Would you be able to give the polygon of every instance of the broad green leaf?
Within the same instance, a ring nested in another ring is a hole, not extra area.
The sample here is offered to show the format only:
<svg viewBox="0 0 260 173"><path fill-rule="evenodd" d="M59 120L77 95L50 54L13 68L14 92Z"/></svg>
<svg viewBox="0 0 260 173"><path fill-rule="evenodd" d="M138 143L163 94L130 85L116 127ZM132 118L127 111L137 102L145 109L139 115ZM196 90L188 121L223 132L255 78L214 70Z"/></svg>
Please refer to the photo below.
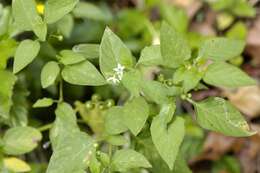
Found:
<svg viewBox="0 0 260 173"><path fill-rule="evenodd" d="M162 25L161 30L161 36L160 34L161 40L161 52L164 62L165 65L169 67L175 68L180 66L184 61L189 59L191 56L191 50L189 46L187 41L182 34L178 33L175 29L168 24L164 22Z"/></svg>
<svg viewBox="0 0 260 173"><path fill-rule="evenodd" d="M153 142L156 148L163 160L167 163L168 167L172 170L174 168L174 164L181 144L183 140L185 134L184 119L180 117L176 117L172 123L168 124L170 121L173 113L168 104L166 107L163 107L159 115L154 118L152 122L151 129L151 134Z"/></svg>
<svg viewBox="0 0 260 173"><path fill-rule="evenodd" d="M122 107L116 106L117 107L113 107L108 110L105 115L105 129L106 133L110 134L111 135L116 135L121 133L127 131L127 127L123 124L123 117L124 111Z"/></svg>
<svg viewBox="0 0 260 173"><path fill-rule="evenodd" d="M214 98L210 98L201 102L195 103L194 104L196 112L197 117L196 119L199 125L204 128L206 129L215 131L223 134L229 136L241 137L246 136L250 136L254 134L256 132L251 132L249 131L249 127L247 123L244 119L243 117L238 110L228 102L225 100L221 98L216 97Z"/></svg>
<svg viewBox="0 0 260 173"><path fill-rule="evenodd" d="M62 141L63 137L68 135L69 134L79 132L79 129L77 125L77 121L76 116L74 111L70 105L66 103L60 103L55 111L56 117L54 124L50 132L50 138L52 145L53 149L55 150L56 147L59 142Z"/></svg>
<svg viewBox="0 0 260 173"><path fill-rule="evenodd" d="M125 145L127 143L127 139L123 136L119 135L115 136L108 136L106 139L106 141L112 145L118 146Z"/></svg>
<svg viewBox="0 0 260 173"><path fill-rule="evenodd" d="M47 0L47 2L45 6L44 17L45 21L49 24L57 22L59 20L64 17L64 16L72 11L78 2L78 0Z"/></svg>
<svg viewBox="0 0 260 173"><path fill-rule="evenodd" d="M161 50L160 45L151 45L153 46L146 47L142 50L140 58L138 61L137 65L144 65L148 66L159 65L163 65L163 60L161 54Z"/></svg>
<svg viewBox="0 0 260 173"><path fill-rule="evenodd" d="M3 139L4 143L3 151L7 154L12 155L19 155L24 154L30 152L37 147L39 141L41 141L42 137L41 133L38 130L31 127L16 127L8 129L4 135Z"/></svg>
<svg viewBox="0 0 260 173"><path fill-rule="evenodd" d="M142 85L142 90L144 94L145 97L157 103L157 104L161 104L167 102L167 95L168 91L166 87L162 84L160 82L154 81L143 81L141 85Z"/></svg>
<svg viewBox="0 0 260 173"><path fill-rule="evenodd" d="M204 41L199 49L199 57L206 58L216 61L225 61L233 58L240 55L242 53L245 46L245 42L241 40L232 39L224 38L212 38L205 41Z"/></svg>
<svg viewBox="0 0 260 173"><path fill-rule="evenodd" d="M94 148L95 143L93 139L85 133L81 132L77 132L73 133L72 132L70 133L65 135L61 134L59 135L62 135L61 140L57 145L51 157L46 173L65 173L84 172L87 166L87 163L90 161L92 154L96 154L94 152L95 146Z"/></svg>
<svg viewBox="0 0 260 173"><path fill-rule="evenodd" d="M238 68L234 66L224 62L217 62L210 65L209 65L204 77L203 78L204 81L208 84L220 87L234 88L243 86L254 85L256 84L256 81L248 76L247 74L242 71Z"/></svg>
<svg viewBox="0 0 260 173"><path fill-rule="evenodd" d="M13 171L17 173L23 172L27 172L32 170L31 169L29 165L24 161L14 157L9 157L11 158L4 158L3 163L4 161L4 167L8 169L9 171Z"/></svg>
<svg viewBox="0 0 260 173"><path fill-rule="evenodd" d="M245 40L247 36L247 27L245 23L241 22L238 22L234 24L226 33L226 35L228 38L237 39Z"/></svg>
<svg viewBox="0 0 260 173"><path fill-rule="evenodd" d="M66 14L68 15L65 15L62 19L57 22L57 28L60 33L61 31L61 34L67 38L69 38L73 29L74 25L74 20L72 15L70 14Z"/></svg>
<svg viewBox="0 0 260 173"><path fill-rule="evenodd" d="M59 60L62 64L66 65L70 65L78 63L84 61L85 59L81 54L73 52L74 51L68 50L62 50L60 53L61 56L59 56Z"/></svg>
<svg viewBox="0 0 260 173"><path fill-rule="evenodd" d="M110 162L110 158L108 154L100 151L98 151L97 154L98 157L101 162L104 166L109 166Z"/></svg>
<svg viewBox="0 0 260 173"><path fill-rule="evenodd" d="M100 47L100 57L99 61L100 67L102 73L105 77L106 79L113 76L115 72L114 70L119 64L125 67L126 68L131 68L133 65L133 58L130 51L124 44L120 39L120 38L113 33L109 28L106 28L106 29L102 38L101 44Z"/></svg>
<svg viewBox="0 0 260 173"><path fill-rule="evenodd" d="M17 42L13 39L6 39L8 40L4 40L0 41L0 69L4 69L6 68L7 60L15 54L15 51L17 46Z"/></svg>
<svg viewBox="0 0 260 173"><path fill-rule="evenodd" d="M256 14L256 10L250 3L250 2L243 0L238 0L236 1L234 6L232 6L231 10L236 16L245 17L254 17Z"/></svg>
<svg viewBox="0 0 260 173"><path fill-rule="evenodd" d="M79 2L73 11L74 16L80 18L84 18L101 21L105 21L107 18L106 13L104 13L102 9L101 9L97 6L91 3L87 2Z"/></svg>
<svg viewBox="0 0 260 173"><path fill-rule="evenodd" d="M28 103L27 98L29 95L29 90L28 92L27 87L21 80L17 80L13 90L13 94L12 98L13 104L10 111L10 117L8 121L8 125L13 127L20 126L26 126L28 123L28 114L29 116L28 109Z"/></svg>
<svg viewBox="0 0 260 173"><path fill-rule="evenodd" d="M224 10L231 8L233 7L237 0L219 0L217 1L207 0L208 4L209 2L210 4L213 9L217 11Z"/></svg>
<svg viewBox="0 0 260 173"><path fill-rule="evenodd" d="M167 22L179 32L185 33L187 30L189 21L188 17L186 13L183 9L175 7L166 3L162 3L160 6L160 11L164 20Z"/></svg>
<svg viewBox="0 0 260 173"><path fill-rule="evenodd" d="M15 21L16 27L17 27L21 30L29 31L31 30L41 39L39 40L45 41L47 32L47 28L46 24L42 19L38 13L36 7L36 2L33 0L13 0L12 3L12 8L13 16Z"/></svg>
<svg viewBox="0 0 260 173"><path fill-rule="evenodd" d="M46 88L54 84L54 83L60 72L60 68L57 62L53 61L49 61L51 62L46 63L43 68L41 72L41 83L43 88Z"/></svg>
<svg viewBox="0 0 260 173"><path fill-rule="evenodd" d="M140 71L138 70L130 70L132 71L125 72L123 77L122 82L123 86L134 96L139 96L139 93L141 89L142 75Z"/></svg>
<svg viewBox="0 0 260 173"><path fill-rule="evenodd" d="M121 150L117 150L113 156L112 159L112 166L113 170L121 172L124 172L130 169L135 168L143 167L144 168L150 168L151 166L147 159L141 154L131 149L123 149Z"/></svg>
<svg viewBox="0 0 260 173"><path fill-rule="evenodd" d="M12 102L13 88L17 78L10 72L8 71L0 70L0 81L4 81L0 86L0 117L6 119L10 118L9 117L9 114L11 107L13 103Z"/></svg>
<svg viewBox="0 0 260 173"><path fill-rule="evenodd" d="M66 103L60 103L56 111L55 110L56 118L54 126L51 130L51 140L52 146L54 151L52 155L46 173L69 173L73 172L78 173L83 173L91 157L95 150L95 143L93 139L85 133L81 132L80 131L77 125L76 118L74 111L71 106Z"/></svg>
<svg viewBox="0 0 260 173"><path fill-rule="evenodd" d="M37 100L36 103L34 103L33 107L36 108L44 107L48 107L52 105L53 103L53 99L49 98L44 98Z"/></svg>
<svg viewBox="0 0 260 173"><path fill-rule="evenodd" d="M3 8L1 13L0 16L0 36L1 36L7 33L8 31L9 23L11 19L11 9L10 7L7 7Z"/></svg>
<svg viewBox="0 0 260 173"><path fill-rule="evenodd" d="M90 160L89 167L89 168L91 172L92 173L101 173L101 163L97 160L96 156L96 152L94 156L93 154Z"/></svg>
<svg viewBox="0 0 260 173"><path fill-rule="evenodd" d="M99 57L99 48L100 48L99 44L81 44L74 46L73 49L74 52L82 54L85 58L90 59L94 59Z"/></svg>
<svg viewBox="0 0 260 173"><path fill-rule="evenodd" d="M67 66L63 69L62 74L63 79L69 83L79 85L99 86L102 85L107 84L103 77L96 68L95 66L88 61L84 61L84 62L69 66Z"/></svg>
<svg viewBox="0 0 260 173"><path fill-rule="evenodd" d="M15 53L14 60L14 66L13 71L14 73L18 73L20 71L33 61L34 59L37 55L40 49L40 45L38 41L27 40L23 40L19 45Z"/></svg>
<svg viewBox="0 0 260 173"><path fill-rule="evenodd" d="M178 153L174 166L173 170L170 170L166 163L162 160L152 141L152 139L150 138L139 137L138 139L139 143L138 147L139 151L143 151L142 152L147 159L148 159L152 166L153 167L149 169L149 172L154 173L191 173L190 169L189 169L187 164L181 154L181 151Z"/></svg>
<svg viewBox="0 0 260 173"><path fill-rule="evenodd" d="M184 92L188 92L189 90L193 89L197 86L203 75L203 74L198 71L195 67L192 66L187 68L183 67L178 68L174 74L173 80L178 83L181 82L183 86Z"/></svg>
<svg viewBox="0 0 260 173"><path fill-rule="evenodd" d="M142 129L149 115L149 107L144 98L140 96L135 98L134 98L125 104L123 108L124 110L123 118L123 122L125 125L125 126L129 128L132 133L136 136Z"/></svg>

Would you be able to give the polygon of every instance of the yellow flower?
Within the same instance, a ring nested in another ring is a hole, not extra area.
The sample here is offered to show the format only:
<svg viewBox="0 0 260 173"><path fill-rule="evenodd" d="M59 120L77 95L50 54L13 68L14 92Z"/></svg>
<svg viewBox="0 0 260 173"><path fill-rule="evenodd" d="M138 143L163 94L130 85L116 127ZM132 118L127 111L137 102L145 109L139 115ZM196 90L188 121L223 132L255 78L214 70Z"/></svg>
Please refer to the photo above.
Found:
<svg viewBox="0 0 260 173"><path fill-rule="evenodd" d="M37 6L37 10L39 14L43 14L44 12L44 4L40 3L38 3Z"/></svg>

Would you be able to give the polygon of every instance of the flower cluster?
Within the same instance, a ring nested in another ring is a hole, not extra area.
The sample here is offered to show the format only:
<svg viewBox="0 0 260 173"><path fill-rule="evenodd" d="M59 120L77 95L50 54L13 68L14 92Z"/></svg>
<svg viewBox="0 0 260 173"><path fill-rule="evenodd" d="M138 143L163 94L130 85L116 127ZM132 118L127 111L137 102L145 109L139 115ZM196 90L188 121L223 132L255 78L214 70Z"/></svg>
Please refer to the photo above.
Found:
<svg viewBox="0 0 260 173"><path fill-rule="evenodd" d="M113 82L111 83L116 84L120 83L121 79L122 80L125 67L123 65L119 64L118 63L116 68L113 68L114 73L115 72L113 76L108 78L107 81L109 82Z"/></svg>

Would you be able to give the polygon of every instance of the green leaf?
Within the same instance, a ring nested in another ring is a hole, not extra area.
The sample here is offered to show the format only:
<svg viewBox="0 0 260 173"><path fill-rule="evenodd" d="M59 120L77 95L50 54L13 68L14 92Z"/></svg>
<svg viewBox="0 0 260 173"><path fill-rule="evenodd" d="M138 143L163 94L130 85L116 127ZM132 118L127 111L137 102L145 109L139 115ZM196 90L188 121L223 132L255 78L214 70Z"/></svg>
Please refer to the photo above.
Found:
<svg viewBox="0 0 260 173"><path fill-rule="evenodd" d="M8 169L10 171L16 172L17 173L22 172L26 172L31 171L31 169L29 165L24 161L14 157L10 157L8 158L4 158L3 163L4 161L4 167Z"/></svg>
<svg viewBox="0 0 260 173"><path fill-rule="evenodd" d="M65 103L61 102L63 103L60 103L55 111L56 117L54 124L50 132L50 138L53 149L55 150L56 147L59 142L62 141L63 137L73 133L79 132L79 129L77 125L77 121L75 113L71 106L69 104Z"/></svg>
<svg viewBox="0 0 260 173"><path fill-rule="evenodd" d="M173 27L179 32L185 33L187 31L189 20L187 15L184 9L178 8L175 7L166 3L162 3L160 7L160 11L164 20L165 20Z"/></svg>
<svg viewBox="0 0 260 173"><path fill-rule="evenodd" d="M11 17L11 9L10 7L6 7L2 9L0 16L0 36L1 36L7 33L8 32L8 28L10 23Z"/></svg>
<svg viewBox="0 0 260 173"><path fill-rule="evenodd" d="M203 75L203 74L198 71L198 69L192 66L191 66L187 68L183 67L178 68L174 74L173 80L178 83L181 82L182 82L184 91L185 92L191 91L190 90L195 88L199 83Z"/></svg>
<svg viewBox="0 0 260 173"><path fill-rule="evenodd" d="M184 119L180 117L176 117L172 123L168 125L170 121L173 114L172 108L167 105L165 105L160 112L160 114L153 119L151 126L151 134L153 142L156 148L163 160L167 163L168 167L172 170L174 168L174 164L181 144L183 140L185 134Z"/></svg>
<svg viewBox="0 0 260 173"><path fill-rule="evenodd" d="M95 143L93 139L85 133L81 132L75 132L77 133L73 133L62 136L61 140L57 145L51 157L46 173L65 173L84 172L91 157L94 152L95 146L94 148Z"/></svg>
<svg viewBox="0 0 260 173"><path fill-rule="evenodd" d="M53 61L49 61L51 62L46 63L43 68L41 72L41 83L43 88L46 88L50 86L54 83L60 72L60 68L57 62Z"/></svg>
<svg viewBox="0 0 260 173"><path fill-rule="evenodd" d="M8 71L0 70L0 81L4 81L0 86L0 117L6 119L10 118L9 117L9 114L11 107L13 103L12 102L13 88L17 78L10 72Z"/></svg>
<svg viewBox="0 0 260 173"><path fill-rule="evenodd" d="M140 71L138 70L130 70L132 71L125 72L123 77L122 82L123 86L134 96L138 97L141 94L139 94L141 89L142 75Z"/></svg>
<svg viewBox="0 0 260 173"><path fill-rule="evenodd" d="M231 11L236 15L242 17L255 17L256 13L256 9L247 1L243 0L238 0L236 1L234 6L232 6Z"/></svg>
<svg viewBox="0 0 260 173"><path fill-rule="evenodd" d="M153 46L146 47L142 50L140 58L138 61L137 65L153 66L154 65L163 65L163 60L161 54L161 50L160 45L151 45Z"/></svg>
<svg viewBox="0 0 260 173"><path fill-rule="evenodd" d="M133 65L133 59L132 55L130 51L118 37L108 28L107 27L102 38L101 44L100 47L100 57L99 61L100 67L102 73L105 77L106 79L113 76L115 72L114 70L118 65L119 64L125 67L126 68L131 68Z"/></svg>
<svg viewBox="0 0 260 173"><path fill-rule="evenodd" d="M212 38L203 42L200 48L199 49L199 57L211 59L217 61L225 61L233 58L240 55L242 53L245 46L245 42L240 40L224 38Z"/></svg>
<svg viewBox="0 0 260 173"><path fill-rule="evenodd" d="M112 166L113 170L121 172L124 172L130 169L135 168L143 167L144 168L150 168L151 166L150 164L145 157L141 154L133 150L129 149L123 149L121 150L117 150L113 156L112 159Z"/></svg>
<svg viewBox="0 0 260 173"><path fill-rule="evenodd" d="M74 172L81 173L86 169L87 165L91 158L92 154L95 154L95 143L93 139L85 133L81 132L80 131L77 125L76 118L74 111L71 106L66 103L60 103L55 113L56 115L56 119L53 127L51 130L51 137L50 135L52 146L54 151L52 155L46 173L70 173Z"/></svg>
<svg viewBox="0 0 260 173"><path fill-rule="evenodd" d="M28 31L33 30L33 32L41 39L39 40L45 41L47 32L47 28L46 24L42 19L38 13L36 8L36 4L34 0L13 0L12 3L12 8L13 16L15 21L16 27L17 27L21 30L25 30Z"/></svg>
<svg viewBox="0 0 260 173"><path fill-rule="evenodd" d="M37 55L40 49L40 45L38 41L27 40L23 40L19 45L15 53L14 60L14 67L13 72L16 73L17 73L27 66L27 65L31 63Z"/></svg>
<svg viewBox="0 0 260 173"><path fill-rule="evenodd" d="M254 134L256 132L251 132L249 131L249 127L247 123L242 116L238 110L228 102L225 100L221 98L216 97L214 98L210 98L201 102L195 103L194 104L196 112L197 121L200 126L206 129L215 131L223 134L229 136L241 137L246 136L250 136Z"/></svg>
<svg viewBox="0 0 260 173"><path fill-rule="evenodd" d="M44 17L45 21L49 24L57 22L59 20L64 17L64 16L72 11L78 2L78 0L47 0L47 2L45 6Z"/></svg>
<svg viewBox="0 0 260 173"><path fill-rule="evenodd" d="M167 102L167 95L168 91L166 87L161 83L156 81L147 81L143 80L141 84L142 86L142 90L144 94L145 97L153 101L158 104L161 104Z"/></svg>
<svg viewBox="0 0 260 173"><path fill-rule="evenodd" d="M124 110L123 118L123 122L125 125L125 126L129 128L132 133L136 136L142 129L149 115L149 107L144 98L140 96L135 98L134 98L125 104L123 108Z"/></svg>
<svg viewBox="0 0 260 173"><path fill-rule="evenodd" d="M60 53L61 56L59 56L59 60L62 64L66 65L70 65L78 63L84 61L85 59L81 54L73 52L74 51L68 50L62 50Z"/></svg>
<svg viewBox="0 0 260 173"><path fill-rule="evenodd" d="M28 123L28 114L29 116L28 107L28 103L27 98L29 94L29 92L23 81L21 81L21 77L19 81L18 79L13 90L13 94L12 98L13 104L10 111L10 117L8 121L7 122L8 125L13 127L18 126L26 126Z"/></svg>
<svg viewBox="0 0 260 173"><path fill-rule="evenodd" d="M89 168L91 172L92 173L101 173L101 163L97 160L96 155L92 155L91 160L90 158Z"/></svg>
<svg viewBox="0 0 260 173"><path fill-rule="evenodd" d="M67 66L63 69L62 74L63 79L68 82L72 84L79 85L99 86L102 85L107 84L103 77L95 67L95 66L88 61L84 61L84 62L69 66Z"/></svg>
<svg viewBox="0 0 260 173"><path fill-rule="evenodd" d="M57 28L60 33L61 31L61 34L67 38L69 38L73 29L74 25L74 20L72 15L70 14L66 14L68 15L65 15L62 19L57 22Z"/></svg>
<svg viewBox="0 0 260 173"><path fill-rule="evenodd" d="M112 145L118 146L125 145L127 143L127 139L123 136L119 135L115 136L108 136L106 139L106 141Z"/></svg>
<svg viewBox="0 0 260 173"><path fill-rule="evenodd" d="M127 131L127 127L123 124L123 117L124 111L122 107L116 106L111 108L106 112L105 117L105 130L108 134L112 135L116 135L121 133Z"/></svg>
<svg viewBox="0 0 260 173"><path fill-rule="evenodd" d="M53 99L49 98L41 98L43 99L39 99L35 102L37 103L34 103L33 108L48 107L52 105L53 103Z"/></svg>
<svg viewBox="0 0 260 173"><path fill-rule="evenodd" d="M242 71L238 68L234 66L224 62L217 62L210 65L209 65L204 77L203 78L204 81L208 84L220 87L234 88L243 86L254 85L256 84L256 81L248 76L247 74Z"/></svg>
<svg viewBox="0 0 260 173"><path fill-rule="evenodd" d="M162 25L161 30L161 53L164 60L164 64L169 67L175 68L180 66L184 61L189 59L191 56L191 50L188 44L186 39L172 27L168 24L164 22Z"/></svg>
<svg viewBox="0 0 260 173"><path fill-rule="evenodd" d="M241 22L238 22L236 23L226 32L226 36L229 38L238 39L245 40L247 36L247 27L245 23Z"/></svg>
<svg viewBox="0 0 260 173"><path fill-rule="evenodd" d="M30 152L37 147L39 141L41 141L42 137L41 133L37 130L31 127L16 127L8 129L4 135L3 139L4 141L4 145L3 149L6 154L13 155L19 155L24 154Z"/></svg>
<svg viewBox="0 0 260 173"><path fill-rule="evenodd" d="M74 46L73 49L74 52L82 54L85 58L90 59L94 59L99 57L99 48L100 48L99 44L81 44Z"/></svg>
<svg viewBox="0 0 260 173"><path fill-rule="evenodd" d="M13 39L8 39L0 41L0 69L4 69L6 68L7 60L15 54L15 51L17 46L17 42Z"/></svg>
<svg viewBox="0 0 260 173"><path fill-rule="evenodd" d="M107 18L106 13L104 13L102 9L101 9L97 6L91 3L87 2L79 2L73 11L74 16L80 18L85 18L95 20L101 21L105 21Z"/></svg>

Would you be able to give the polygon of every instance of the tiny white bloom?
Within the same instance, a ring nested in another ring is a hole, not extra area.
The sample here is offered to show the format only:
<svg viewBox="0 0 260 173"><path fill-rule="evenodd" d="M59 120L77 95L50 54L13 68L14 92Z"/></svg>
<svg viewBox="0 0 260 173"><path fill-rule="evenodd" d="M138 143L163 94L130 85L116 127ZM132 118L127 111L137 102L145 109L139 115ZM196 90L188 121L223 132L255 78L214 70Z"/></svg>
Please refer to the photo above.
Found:
<svg viewBox="0 0 260 173"><path fill-rule="evenodd" d="M120 83L121 79L122 80L125 67L122 65L118 63L116 68L113 68L113 70L115 73L113 76L108 78L107 81L109 82L113 82L111 83L116 84Z"/></svg>
<svg viewBox="0 0 260 173"><path fill-rule="evenodd" d="M113 84L117 84L121 81L115 77L117 76L111 76L113 77L109 77L107 80L108 82L112 82Z"/></svg>
<svg viewBox="0 0 260 173"><path fill-rule="evenodd" d="M125 68L124 66L118 63L116 68L112 69L117 73L121 73L119 74L123 73L123 72Z"/></svg>

